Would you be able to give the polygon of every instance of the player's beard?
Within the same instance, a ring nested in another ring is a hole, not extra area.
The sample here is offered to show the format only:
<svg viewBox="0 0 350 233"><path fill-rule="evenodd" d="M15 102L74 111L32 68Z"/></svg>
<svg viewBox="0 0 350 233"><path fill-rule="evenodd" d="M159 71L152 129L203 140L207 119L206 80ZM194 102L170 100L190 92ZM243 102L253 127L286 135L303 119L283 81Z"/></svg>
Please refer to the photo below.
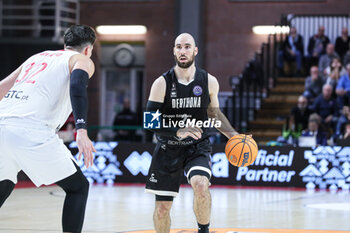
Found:
<svg viewBox="0 0 350 233"><path fill-rule="evenodd" d="M186 62L182 62L175 56L174 56L176 63L180 68L184 68L185 69L189 67L193 64L195 57L195 55L193 54L191 59L190 59Z"/></svg>

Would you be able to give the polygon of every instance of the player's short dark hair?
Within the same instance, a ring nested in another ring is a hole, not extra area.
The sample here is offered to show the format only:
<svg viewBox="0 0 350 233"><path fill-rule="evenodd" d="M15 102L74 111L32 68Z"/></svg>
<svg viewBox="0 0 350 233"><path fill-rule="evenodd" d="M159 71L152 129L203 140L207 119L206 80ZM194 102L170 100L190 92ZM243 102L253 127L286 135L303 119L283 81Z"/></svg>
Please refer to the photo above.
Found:
<svg viewBox="0 0 350 233"><path fill-rule="evenodd" d="M66 30L64 34L64 44L67 46L72 47L78 50L82 50L87 44L93 45L96 39L96 37L94 29L89 26L85 25L73 25Z"/></svg>

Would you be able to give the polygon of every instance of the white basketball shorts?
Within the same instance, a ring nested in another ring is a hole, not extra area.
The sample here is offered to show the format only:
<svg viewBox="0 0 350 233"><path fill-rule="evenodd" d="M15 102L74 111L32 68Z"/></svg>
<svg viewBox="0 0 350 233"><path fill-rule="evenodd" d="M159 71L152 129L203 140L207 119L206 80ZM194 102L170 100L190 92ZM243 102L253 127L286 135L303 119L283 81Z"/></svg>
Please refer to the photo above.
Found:
<svg viewBox="0 0 350 233"><path fill-rule="evenodd" d="M17 175L20 170L23 170L26 174L37 187L43 184L48 185L61 180L75 173L76 169L72 161L75 161L70 152L55 132L55 130L46 127L38 128L30 125L16 124L4 120L0 122L0 181L8 179L17 184Z"/></svg>

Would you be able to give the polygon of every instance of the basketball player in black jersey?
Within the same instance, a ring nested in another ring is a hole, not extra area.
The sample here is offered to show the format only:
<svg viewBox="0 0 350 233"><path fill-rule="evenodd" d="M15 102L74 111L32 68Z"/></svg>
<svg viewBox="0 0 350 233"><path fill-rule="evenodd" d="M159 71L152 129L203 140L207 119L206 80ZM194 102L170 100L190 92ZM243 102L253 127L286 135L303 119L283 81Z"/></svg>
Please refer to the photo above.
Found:
<svg viewBox="0 0 350 233"><path fill-rule="evenodd" d="M208 137L208 129L204 127L198 127L202 124L183 125L184 122L208 122L202 126L213 125L228 138L238 134L220 110L218 99L219 85L217 79L213 76L195 66L194 59L198 52L194 39L189 33L182 33L176 39L173 51L176 63L174 67L153 82L151 89L146 112L152 112L155 120L161 113L164 120L162 128L153 130L156 134L158 142L154 152L146 186L146 192L155 193L156 203L153 217L156 233L168 233L170 229L170 214L173 198L177 195L184 170L194 192L194 211L198 224L198 233L209 233L209 227L211 207L211 196L208 188L211 175L211 164L210 159L211 147Z"/></svg>

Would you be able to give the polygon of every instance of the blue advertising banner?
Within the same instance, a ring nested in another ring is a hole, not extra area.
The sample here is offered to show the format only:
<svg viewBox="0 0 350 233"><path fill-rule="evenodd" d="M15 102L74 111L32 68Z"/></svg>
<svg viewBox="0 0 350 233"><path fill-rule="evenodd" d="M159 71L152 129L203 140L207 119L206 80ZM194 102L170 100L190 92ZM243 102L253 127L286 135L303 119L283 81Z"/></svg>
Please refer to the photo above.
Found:
<svg viewBox="0 0 350 233"><path fill-rule="evenodd" d="M350 147L319 147L313 148L287 147L269 147L263 146L259 148L258 155L254 163L247 167L234 167L228 161L224 152L224 145L214 145L212 156L212 184L227 185L261 186L288 187L304 187L309 189L322 188L349 190L350 184ZM153 152L155 145L150 143L145 144L137 143L99 142L95 142L94 145L97 151L95 155L94 165L87 170L82 161L78 161L83 172L89 180L91 182L112 184L117 183L145 183ZM68 145L68 146L77 159L77 147L75 141ZM185 176L182 183L186 183Z"/></svg>

